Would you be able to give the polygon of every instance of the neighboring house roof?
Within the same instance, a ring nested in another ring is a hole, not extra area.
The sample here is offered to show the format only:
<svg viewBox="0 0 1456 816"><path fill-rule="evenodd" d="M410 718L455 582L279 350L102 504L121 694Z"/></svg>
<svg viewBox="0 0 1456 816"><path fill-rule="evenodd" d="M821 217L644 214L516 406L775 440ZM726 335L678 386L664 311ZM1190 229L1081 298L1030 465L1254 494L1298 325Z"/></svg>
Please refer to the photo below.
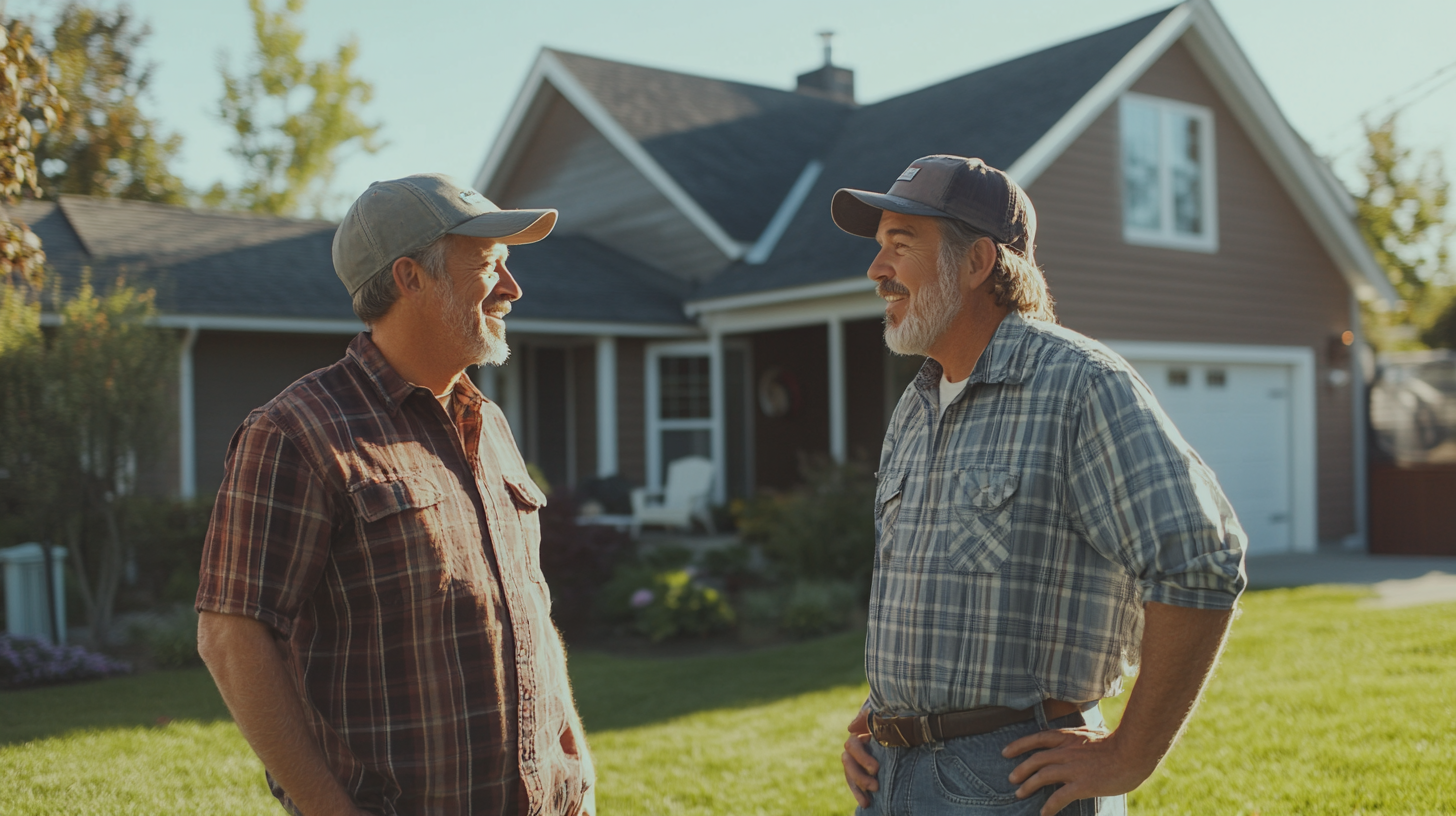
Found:
<svg viewBox="0 0 1456 816"><path fill-rule="evenodd" d="M246 330L354 330L358 325L346 292L333 271L331 248L336 225L332 222L194 210L152 203L63 196L58 201L23 201L7 208L11 217L28 224L41 239L49 266L58 273L63 289L75 290L86 268L99 283L120 277L155 290L165 323ZM683 284L586 237L557 237L517 249L511 265L527 294L515 307L512 318L523 328L531 321L588 321L612 323L681 325L691 323L682 311Z"/></svg>
<svg viewBox="0 0 1456 816"><path fill-rule="evenodd" d="M803 167L839 133L853 106L794 92L638 66L553 50L555 57L650 156L735 240L750 243L757 239Z"/></svg>

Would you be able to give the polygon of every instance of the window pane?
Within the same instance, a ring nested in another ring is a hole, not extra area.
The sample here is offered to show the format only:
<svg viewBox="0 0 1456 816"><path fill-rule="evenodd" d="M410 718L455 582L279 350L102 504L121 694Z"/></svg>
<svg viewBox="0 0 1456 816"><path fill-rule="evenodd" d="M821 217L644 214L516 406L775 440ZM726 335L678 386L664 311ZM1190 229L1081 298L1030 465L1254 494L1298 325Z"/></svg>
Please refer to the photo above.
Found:
<svg viewBox="0 0 1456 816"><path fill-rule="evenodd" d="M688 456L699 456L711 459L711 431L707 429L692 429L690 430L665 430L661 432L661 453L660 472L665 483L670 464L677 459Z"/></svg>
<svg viewBox="0 0 1456 816"><path fill-rule="evenodd" d="M659 380L660 394L659 417L663 419L690 419L711 417L711 399L709 373L709 358L705 356L664 356L659 359Z"/></svg>
<svg viewBox="0 0 1456 816"><path fill-rule="evenodd" d="M1203 167L1204 167L1202 122L1197 118L1179 113L1170 113L1172 127L1171 174L1173 191L1173 227L1176 233L1188 235L1202 235L1204 231Z"/></svg>
<svg viewBox="0 0 1456 816"><path fill-rule="evenodd" d="M1160 143L1159 110L1152 106L1125 100L1121 106L1121 126L1124 216L1126 225L1151 230L1160 230L1161 197L1159 179Z"/></svg>

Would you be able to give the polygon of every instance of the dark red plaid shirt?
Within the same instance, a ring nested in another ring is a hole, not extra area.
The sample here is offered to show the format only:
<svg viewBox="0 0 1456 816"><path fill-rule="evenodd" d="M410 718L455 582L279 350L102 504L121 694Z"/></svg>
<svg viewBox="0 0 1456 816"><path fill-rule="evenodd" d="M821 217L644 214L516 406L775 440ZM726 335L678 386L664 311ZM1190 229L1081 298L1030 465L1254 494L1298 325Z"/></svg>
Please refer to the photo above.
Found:
<svg viewBox="0 0 1456 816"><path fill-rule="evenodd" d="M571 697L563 651L549 617L550 597L539 566L539 510L546 500L529 477L502 413L462 377L452 399L453 422L429 390L409 384L394 371L366 333L353 340L344 359L298 381L247 419L234 436L206 542L197 608L259 619L285 638L311 727L333 771L362 808L385 814L575 814L594 779ZM298 810L270 778L274 793L292 813Z"/></svg>

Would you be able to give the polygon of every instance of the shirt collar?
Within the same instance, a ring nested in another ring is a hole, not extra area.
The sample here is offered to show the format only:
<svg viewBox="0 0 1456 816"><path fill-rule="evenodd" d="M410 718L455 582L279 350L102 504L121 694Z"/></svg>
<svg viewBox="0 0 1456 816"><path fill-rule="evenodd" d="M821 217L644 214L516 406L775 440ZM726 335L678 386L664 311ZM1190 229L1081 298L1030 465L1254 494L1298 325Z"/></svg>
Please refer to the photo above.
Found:
<svg viewBox="0 0 1456 816"><path fill-rule="evenodd" d="M360 366L383 401L388 412L392 415L398 411L401 404L417 387L402 378L389 363L374 343L369 332L361 332L350 344L346 354Z"/></svg>
<svg viewBox="0 0 1456 816"><path fill-rule="evenodd" d="M979 358L969 378L968 383L996 383L1019 384L1026 378L1031 362L1024 341L1028 326L1026 319L1017 311L1012 311L999 324L990 342ZM943 375L943 367L934 360L928 358L915 379L916 390L927 391L938 388Z"/></svg>

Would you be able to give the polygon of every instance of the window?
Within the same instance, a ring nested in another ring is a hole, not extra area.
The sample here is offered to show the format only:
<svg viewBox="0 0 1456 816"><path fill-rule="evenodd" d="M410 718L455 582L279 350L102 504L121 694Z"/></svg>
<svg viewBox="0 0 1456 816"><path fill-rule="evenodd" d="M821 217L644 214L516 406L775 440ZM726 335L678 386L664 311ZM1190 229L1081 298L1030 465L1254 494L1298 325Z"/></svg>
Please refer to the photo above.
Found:
<svg viewBox="0 0 1456 816"><path fill-rule="evenodd" d="M670 462L686 456L713 457L713 437L715 422L713 410L709 348L702 343L652 344L647 351L647 482L654 489L661 488Z"/></svg>
<svg viewBox="0 0 1456 816"><path fill-rule="evenodd" d="M1217 250L1216 203L1213 160L1213 124L1211 111L1199 106L1135 94L1125 94L1120 105L1123 187L1124 238L1130 243L1212 252Z"/></svg>

